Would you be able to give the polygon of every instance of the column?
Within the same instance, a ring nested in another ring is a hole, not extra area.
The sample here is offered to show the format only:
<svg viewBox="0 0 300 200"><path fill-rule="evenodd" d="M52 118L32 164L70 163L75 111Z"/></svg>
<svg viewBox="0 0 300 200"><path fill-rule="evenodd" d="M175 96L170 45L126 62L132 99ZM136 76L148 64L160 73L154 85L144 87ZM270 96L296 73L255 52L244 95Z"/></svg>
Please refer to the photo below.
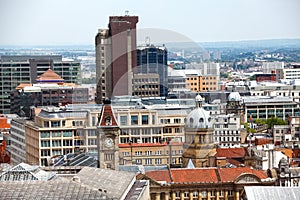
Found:
<svg viewBox="0 0 300 200"><path fill-rule="evenodd" d="M240 199L239 191L236 191L235 194L235 199L238 200Z"/></svg>
<svg viewBox="0 0 300 200"><path fill-rule="evenodd" d="M202 200L202 192L200 191L198 191L198 200Z"/></svg>
<svg viewBox="0 0 300 200"><path fill-rule="evenodd" d="M189 194L189 199L192 200L193 200L193 191L190 191Z"/></svg>
<svg viewBox="0 0 300 200"><path fill-rule="evenodd" d="M156 193L155 198L155 200L160 200L160 193Z"/></svg>
<svg viewBox="0 0 300 200"><path fill-rule="evenodd" d="M215 194L216 196L216 200L219 200L219 191L218 190L214 191L217 192Z"/></svg>
<svg viewBox="0 0 300 200"><path fill-rule="evenodd" d="M224 198L227 199L228 199L228 190L225 190Z"/></svg>
<svg viewBox="0 0 300 200"><path fill-rule="evenodd" d="M184 192L182 190L180 193L180 199L183 200L184 200Z"/></svg>
<svg viewBox="0 0 300 200"><path fill-rule="evenodd" d="M169 192L165 192L165 200L169 200Z"/></svg>
<svg viewBox="0 0 300 200"><path fill-rule="evenodd" d="M172 200L175 200L176 198L176 194L173 190L172 195Z"/></svg>
<svg viewBox="0 0 300 200"><path fill-rule="evenodd" d="M211 191L207 191L207 200L210 200L211 198L210 199L211 195Z"/></svg>

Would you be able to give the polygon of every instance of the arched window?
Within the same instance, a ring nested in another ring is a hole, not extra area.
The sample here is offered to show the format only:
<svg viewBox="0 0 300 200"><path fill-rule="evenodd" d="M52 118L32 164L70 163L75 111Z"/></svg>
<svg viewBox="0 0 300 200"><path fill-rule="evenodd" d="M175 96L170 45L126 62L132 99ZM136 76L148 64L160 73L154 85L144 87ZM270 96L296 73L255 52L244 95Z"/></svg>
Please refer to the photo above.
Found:
<svg viewBox="0 0 300 200"><path fill-rule="evenodd" d="M194 119L192 118L189 119L190 125L190 127L193 127L194 121Z"/></svg>
<svg viewBox="0 0 300 200"><path fill-rule="evenodd" d="M205 120L201 117L199 120L200 123L203 123L204 121Z"/></svg>

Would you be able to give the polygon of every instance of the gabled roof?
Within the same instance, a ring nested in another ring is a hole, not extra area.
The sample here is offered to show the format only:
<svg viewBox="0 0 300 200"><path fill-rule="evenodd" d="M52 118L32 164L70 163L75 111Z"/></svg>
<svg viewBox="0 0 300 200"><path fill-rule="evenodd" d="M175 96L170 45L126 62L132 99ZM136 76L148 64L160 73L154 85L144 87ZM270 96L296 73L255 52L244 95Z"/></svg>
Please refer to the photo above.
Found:
<svg viewBox="0 0 300 200"><path fill-rule="evenodd" d="M239 177L244 174L250 174L255 176L259 179L265 179L269 177L266 172L262 170L258 170L245 167L239 167L237 168L210 168L180 169L175 169L159 171L149 171L145 172L145 175L153 180L158 182L160 181L164 181L168 183L173 183L177 184L188 183L192 184L195 183L220 183L233 182Z"/></svg>
<svg viewBox="0 0 300 200"><path fill-rule="evenodd" d="M109 199L106 193L97 190L91 187L85 186L75 181L17 181L19 182L11 181L6 182L0 182L0 199L23 199L27 200L36 199Z"/></svg>
<svg viewBox="0 0 300 200"><path fill-rule="evenodd" d="M243 157L247 156L247 150L244 148L217 148L216 150L217 152L215 156L216 157L235 158L245 158Z"/></svg>
<svg viewBox="0 0 300 200"><path fill-rule="evenodd" d="M48 69L47 71L43 73L40 77L35 80L38 82L64 82L64 79L53 71L54 70Z"/></svg>
<svg viewBox="0 0 300 200"><path fill-rule="evenodd" d="M80 183L86 186L92 187L100 191L106 191L107 195L112 199L121 199L122 195L126 194L129 185L131 185L135 180L135 178L136 174L134 173L129 172L119 171L104 169L89 167L84 167L77 175L80 179Z"/></svg>

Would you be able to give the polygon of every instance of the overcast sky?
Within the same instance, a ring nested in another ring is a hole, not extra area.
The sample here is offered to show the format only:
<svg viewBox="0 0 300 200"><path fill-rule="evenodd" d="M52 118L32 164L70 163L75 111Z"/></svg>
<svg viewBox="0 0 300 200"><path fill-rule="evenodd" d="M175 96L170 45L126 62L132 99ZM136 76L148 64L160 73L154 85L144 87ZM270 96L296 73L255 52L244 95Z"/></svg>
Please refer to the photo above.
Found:
<svg viewBox="0 0 300 200"><path fill-rule="evenodd" d="M109 15L124 15L127 9L130 15L135 15L139 16L138 29L148 28L153 29L168 30L185 36L196 42L230 41L243 40L270 39L293 38L300 38L300 0L186 0L182 1L168 0L58 0L0 0L0 45L37 45L94 44L94 38L99 28L107 28Z"/></svg>

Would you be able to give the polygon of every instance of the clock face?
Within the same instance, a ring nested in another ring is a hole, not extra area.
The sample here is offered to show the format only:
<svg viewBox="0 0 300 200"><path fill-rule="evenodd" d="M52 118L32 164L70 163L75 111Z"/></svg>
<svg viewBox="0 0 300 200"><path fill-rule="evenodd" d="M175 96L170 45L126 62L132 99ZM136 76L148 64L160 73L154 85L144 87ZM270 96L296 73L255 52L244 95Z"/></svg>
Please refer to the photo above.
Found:
<svg viewBox="0 0 300 200"><path fill-rule="evenodd" d="M112 138L106 138L105 141L104 145L107 147L112 147L114 143Z"/></svg>

